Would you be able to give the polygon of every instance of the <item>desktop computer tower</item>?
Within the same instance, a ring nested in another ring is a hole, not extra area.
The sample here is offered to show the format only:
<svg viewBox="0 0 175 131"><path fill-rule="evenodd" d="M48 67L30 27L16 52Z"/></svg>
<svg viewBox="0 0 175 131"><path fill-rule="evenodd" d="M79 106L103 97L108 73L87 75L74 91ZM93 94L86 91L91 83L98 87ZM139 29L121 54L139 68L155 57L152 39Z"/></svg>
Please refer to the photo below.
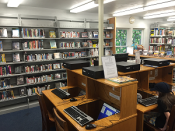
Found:
<svg viewBox="0 0 175 131"><path fill-rule="evenodd" d="M90 66L90 62L88 61L65 61L67 62L63 62L64 69L65 68L72 70L77 69L82 69L82 67L89 67Z"/></svg>
<svg viewBox="0 0 175 131"><path fill-rule="evenodd" d="M144 59L144 65L149 65L161 67L162 66L166 66L170 64L170 61L168 60L162 59L150 58L146 58L148 59Z"/></svg>
<svg viewBox="0 0 175 131"><path fill-rule="evenodd" d="M82 74L92 78L97 79L104 78L104 75L103 66L93 66L91 67L83 67L82 70Z"/></svg>
<svg viewBox="0 0 175 131"><path fill-rule="evenodd" d="M129 62L116 62L117 68L118 71L123 72L127 72L136 71L140 70L140 64L137 64Z"/></svg>

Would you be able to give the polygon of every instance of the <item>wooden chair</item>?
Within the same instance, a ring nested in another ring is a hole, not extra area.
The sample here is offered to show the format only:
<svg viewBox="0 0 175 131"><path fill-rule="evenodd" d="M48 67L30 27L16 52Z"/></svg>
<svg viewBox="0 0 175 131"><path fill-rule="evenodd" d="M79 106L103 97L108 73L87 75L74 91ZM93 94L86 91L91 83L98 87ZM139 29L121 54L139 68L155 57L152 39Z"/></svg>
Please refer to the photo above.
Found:
<svg viewBox="0 0 175 131"><path fill-rule="evenodd" d="M172 108L170 115L170 116L167 127L166 131L175 131L175 104ZM144 130L147 131L160 131L160 130L149 123L148 122L144 122Z"/></svg>
<svg viewBox="0 0 175 131"><path fill-rule="evenodd" d="M43 96L38 93L37 89L35 89L35 91L38 97L40 107L42 116L42 131L46 131L44 130L49 131L50 131L50 127L54 126L54 121L55 123L53 116L52 114L51 116L51 114L47 109L46 105L44 101Z"/></svg>
<svg viewBox="0 0 175 131"><path fill-rule="evenodd" d="M55 122L56 131L68 131L68 127L67 122L62 119L58 114L56 109L54 107L53 110L54 114Z"/></svg>

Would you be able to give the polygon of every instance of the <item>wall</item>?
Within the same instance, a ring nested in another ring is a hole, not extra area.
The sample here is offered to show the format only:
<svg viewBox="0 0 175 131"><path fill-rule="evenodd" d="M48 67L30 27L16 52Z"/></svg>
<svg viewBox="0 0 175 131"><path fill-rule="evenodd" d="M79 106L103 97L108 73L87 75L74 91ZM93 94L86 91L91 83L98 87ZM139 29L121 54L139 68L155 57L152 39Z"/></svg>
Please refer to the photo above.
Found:
<svg viewBox="0 0 175 131"><path fill-rule="evenodd" d="M85 18L89 20L98 20L98 14L90 13L83 13L85 12L75 14L71 13L67 10L52 9L44 8L31 7L21 6L17 8L7 8L7 6L2 4L0 6L0 13L1 13L0 15L5 15L5 16L21 14L24 15L29 15L46 16L55 16L58 18L56 19L67 20L84 20ZM109 15L104 15L104 19L110 18L109 17Z"/></svg>
<svg viewBox="0 0 175 131"><path fill-rule="evenodd" d="M90 20L98 20L98 14L90 13L84 13L72 14L68 12L70 11L55 9L42 8L32 7L21 6L18 8L6 8L8 7L4 4L1 4L0 7L0 12L1 12L0 16L18 16L18 14L25 15L29 15L46 16L47 19L47 16L56 16L58 20L85 20L83 19ZM149 45L149 44L150 24L154 23L156 21L162 21L160 20L153 20L155 19L149 20L143 20L142 18L134 17L135 18L135 22L134 24L130 24L129 21L129 16L126 16L122 17L117 17L116 19L117 23L116 24L117 28L127 29L128 30L127 34L128 34L127 42L127 46L131 46L132 44L132 30L135 29L142 29L143 31L142 45L144 45L144 47L148 49ZM113 16L111 15L104 15L104 20L106 20L111 17Z"/></svg>

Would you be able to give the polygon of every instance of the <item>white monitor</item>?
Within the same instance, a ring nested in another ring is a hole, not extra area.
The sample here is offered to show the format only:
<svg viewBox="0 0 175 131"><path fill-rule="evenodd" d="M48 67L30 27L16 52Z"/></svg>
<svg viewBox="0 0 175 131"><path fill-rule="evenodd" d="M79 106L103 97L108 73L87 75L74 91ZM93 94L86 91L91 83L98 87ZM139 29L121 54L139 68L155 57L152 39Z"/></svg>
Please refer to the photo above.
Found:
<svg viewBox="0 0 175 131"><path fill-rule="evenodd" d="M133 47L127 47L127 53L131 54L132 56L133 54Z"/></svg>

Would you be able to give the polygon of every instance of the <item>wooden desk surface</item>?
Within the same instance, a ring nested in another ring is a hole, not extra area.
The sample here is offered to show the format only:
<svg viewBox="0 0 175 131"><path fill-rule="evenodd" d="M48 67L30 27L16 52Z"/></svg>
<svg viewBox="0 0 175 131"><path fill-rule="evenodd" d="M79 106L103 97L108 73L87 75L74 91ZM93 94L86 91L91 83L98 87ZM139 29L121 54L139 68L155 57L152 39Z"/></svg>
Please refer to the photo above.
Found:
<svg viewBox="0 0 175 131"><path fill-rule="evenodd" d="M80 131L88 131L85 128L85 126L82 127L68 115L63 111L65 109L72 106L76 106L80 103L84 101L85 102L81 104L83 104L88 103L96 100L94 99L85 99L87 98L81 99L86 96L76 97L74 97L78 100L74 102L70 102L68 98L68 100L63 100L61 99L57 96L51 92L52 90L53 89L49 90L42 91L44 96L48 98L49 100L58 110L66 119L70 121L75 128ZM137 116L137 114L134 114L134 115L120 120L119 115L120 114L115 114L117 115L113 115L102 119L97 121L91 122L93 123L98 126L90 131L95 131L99 130L98 131L111 126L117 123L119 123L135 116ZM109 121L112 120L112 123ZM104 126L106 127L103 127Z"/></svg>
<svg viewBox="0 0 175 131"><path fill-rule="evenodd" d="M163 59L175 61L175 58L172 58L160 57L148 56L140 55L140 57L145 58L150 58ZM127 55L130 56L135 57L135 55L129 55L131 54Z"/></svg>
<svg viewBox="0 0 175 131"><path fill-rule="evenodd" d="M124 86L129 85L136 83L138 83L138 81L135 81L126 83L120 84L110 81L106 79L94 79L90 77L86 76L82 74L82 69L78 69L74 70L70 70L75 73L83 76L97 81L103 84L111 86L116 88ZM154 69L153 67L152 71ZM147 67L150 68L152 67Z"/></svg>

